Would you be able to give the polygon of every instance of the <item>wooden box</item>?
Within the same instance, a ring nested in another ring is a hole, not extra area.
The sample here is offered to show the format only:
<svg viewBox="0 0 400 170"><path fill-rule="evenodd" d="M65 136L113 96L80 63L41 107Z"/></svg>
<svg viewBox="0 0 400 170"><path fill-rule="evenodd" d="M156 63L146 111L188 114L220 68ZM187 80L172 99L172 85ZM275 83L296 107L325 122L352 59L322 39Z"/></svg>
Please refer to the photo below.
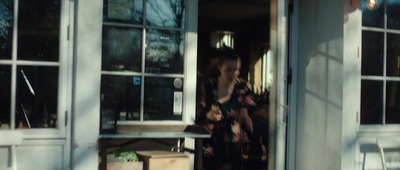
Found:
<svg viewBox="0 0 400 170"><path fill-rule="evenodd" d="M107 162L107 170L143 170L143 162L141 161L137 162Z"/></svg>
<svg viewBox="0 0 400 170"><path fill-rule="evenodd" d="M156 150L152 151L138 151L136 152L139 157L140 160L144 162L144 170L190 170L190 162L189 155L185 154L186 153L167 151L159 150Z"/></svg>

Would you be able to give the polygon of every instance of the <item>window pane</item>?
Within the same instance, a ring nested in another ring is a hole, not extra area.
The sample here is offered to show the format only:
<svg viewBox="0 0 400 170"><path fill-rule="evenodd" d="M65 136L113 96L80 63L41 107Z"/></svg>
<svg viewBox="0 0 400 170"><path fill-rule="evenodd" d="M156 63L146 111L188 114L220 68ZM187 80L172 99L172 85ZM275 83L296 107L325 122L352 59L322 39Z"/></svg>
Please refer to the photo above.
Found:
<svg viewBox="0 0 400 170"><path fill-rule="evenodd" d="M362 80L361 89L361 124L382 124L382 120L383 96L383 83L380 81L374 81Z"/></svg>
<svg viewBox="0 0 400 170"><path fill-rule="evenodd" d="M142 31L141 29L121 27L105 26L103 28L103 33L102 66L102 70L117 71L132 71L141 72L141 59L142 35Z"/></svg>
<svg viewBox="0 0 400 170"><path fill-rule="evenodd" d="M362 33L362 75L383 75L383 33L378 32L364 31Z"/></svg>
<svg viewBox="0 0 400 170"><path fill-rule="evenodd" d="M377 6L372 7L367 5L367 0L362 0L362 26L375 27L383 28L384 24L384 11L383 0L379 0L376 2L378 2Z"/></svg>
<svg viewBox="0 0 400 170"><path fill-rule="evenodd" d="M13 0L0 0L0 59L11 59L12 38L13 30L13 18L14 20L13 13L13 9L14 3L13 5Z"/></svg>
<svg viewBox="0 0 400 170"><path fill-rule="evenodd" d="M46 128L48 127L55 128L57 124L58 82L58 68L56 67L23 66L19 66L21 67L17 67L17 101L15 106L17 111L16 120L16 124L17 128L29 128L30 125L33 128Z"/></svg>
<svg viewBox="0 0 400 170"><path fill-rule="evenodd" d="M183 56L184 40L184 36L183 32L179 31L161 30L150 29L147 30L146 39L146 72L153 73L183 73Z"/></svg>
<svg viewBox="0 0 400 170"><path fill-rule="evenodd" d="M159 26L159 27L180 28L184 28L185 16L185 0L147 0L146 7L146 25Z"/></svg>
<svg viewBox="0 0 400 170"><path fill-rule="evenodd" d="M11 90L11 68L10 66L0 65L0 101L1 105L0 110L0 129L9 129L10 127L10 102L11 98L10 94Z"/></svg>
<svg viewBox="0 0 400 170"><path fill-rule="evenodd" d="M143 22L143 0L104 0L103 21L110 22L121 22L137 24L142 24Z"/></svg>
<svg viewBox="0 0 400 170"><path fill-rule="evenodd" d="M387 82L386 105L386 111L385 122L389 124L392 123L400 123L400 114L399 116L400 110L400 82L394 82L389 81Z"/></svg>
<svg viewBox="0 0 400 170"><path fill-rule="evenodd" d="M400 29L400 1L398 0L387 0L387 12L388 28L391 29Z"/></svg>
<svg viewBox="0 0 400 170"><path fill-rule="evenodd" d="M400 34L389 34L388 32L387 37L387 75L390 76L400 76L399 74L400 70Z"/></svg>
<svg viewBox="0 0 400 170"><path fill-rule="evenodd" d="M183 102L182 104L183 98L183 80L180 78L168 78L150 77L146 77L145 80L145 89L144 96L145 94L144 104L145 102L144 109L144 120L182 120L182 110Z"/></svg>
<svg viewBox="0 0 400 170"><path fill-rule="evenodd" d="M102 112L107 110L114 109L114 112L117 113L117 120L140 120L140 106L141 84L141 76L120 76L102 75L101 80L101 92Z"/></svg>
<svg viewBox="0 0 400 170"><path fill-rule="evenodd" d="M59 57L59 36L60 14L60 0L19 0L18 37L18 60L29 60L52 61L58 61Z"/></svg>

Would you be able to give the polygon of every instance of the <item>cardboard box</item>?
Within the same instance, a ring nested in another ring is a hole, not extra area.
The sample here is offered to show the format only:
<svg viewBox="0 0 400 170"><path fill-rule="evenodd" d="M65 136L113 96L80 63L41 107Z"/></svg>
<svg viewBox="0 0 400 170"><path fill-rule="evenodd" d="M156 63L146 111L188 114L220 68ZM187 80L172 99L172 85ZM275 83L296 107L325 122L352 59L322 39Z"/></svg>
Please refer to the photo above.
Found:
<svg viewBox="0 0 400 170"><path fill-rule="evenodd" d="M143 162L141 161L137 162L107 162L107 170L143 170Z"/></svg>
<svg viewBox="0 0 400 170"><path fill-rule="evenodd" d="M159 150L156 150L152 151L138 151L136 152L139 157L140 160L144 162L144 170L190 170L190 162L189 155L185 154L186 153L167 151Z"/></svg>
<svg viewBox="0 0 400 170"><path fill-rule="evenodd" d="M115 157L113 154L107 154L107 170L143 170L143 163L142 161L132 162L124 162L122 158Z"/></svg>

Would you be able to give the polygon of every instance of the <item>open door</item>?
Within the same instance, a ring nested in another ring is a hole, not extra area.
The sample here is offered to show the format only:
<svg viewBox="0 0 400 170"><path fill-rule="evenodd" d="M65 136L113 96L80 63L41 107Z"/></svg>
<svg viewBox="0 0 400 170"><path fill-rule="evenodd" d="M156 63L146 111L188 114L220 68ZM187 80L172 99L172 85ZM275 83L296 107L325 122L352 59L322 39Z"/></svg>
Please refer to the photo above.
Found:
<svg viewBox="0 0 400 170"><path fill-rule="evenodd" d="M0 169L69 169L69 132L70 122L68 122L70 103L72 66L72 51L69 30L73 17L73 4L68 0L44 0L40 1L22 0L1 0L0 5L0 55L0 134L0 146L5 149L0 149ZM50 162L48 158L53 158Z"/></svg>
<svg viewBox="0 0 400 170"><path fill-rule="evenodd" d="M291 123L296 121L289 120L290 110L294 103L291 99L294 99L292 95L295 95L292 83L293 83L293 74L292 61L290 49L292 48L291 44L292 40L290 35L292 26L290 25L291 21L291 13L292 9L291 0L286 0L282 1L278 0L271 0L271 13L270 38L271 50L274 62L274 68L273 85L271 90L270 123L269 160L269 169L279 170L290 169L292 156L294 156L294 146L295 131L289 129L292 127Z"/></svg>

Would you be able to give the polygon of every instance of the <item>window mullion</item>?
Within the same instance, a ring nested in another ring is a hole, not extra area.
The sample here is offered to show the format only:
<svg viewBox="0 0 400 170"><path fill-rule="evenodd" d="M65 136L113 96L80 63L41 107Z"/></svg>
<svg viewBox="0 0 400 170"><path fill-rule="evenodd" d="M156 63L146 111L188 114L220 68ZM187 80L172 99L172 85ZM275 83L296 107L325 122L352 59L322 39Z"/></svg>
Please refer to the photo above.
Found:
<svg viewBox="0 0 400 170"><path fill-rule="evenodd" d="M146 45L147 47L146 40L146 4L147 4L146 0L143 0L143 18L142 25L143 23L142 36L142 57L141 74L142 72L141 79L141 84L140 103L140 122L144 122L144 102L145 78L144 74L145 72L145 63Z"/></svg>
<svg viewBox="0 0 400 170"><path fill-rule="evenodd" d="M10 126L11 130L14 130L16 126L15 121L16 123L16 100L17 76L17 67L16 63L17 57L17 49L18 23L18 8L19 0L15 0L14 3L14 9L13 14L14 12L13 23L13 27L12 46L12 50L11 63L12 61L11 68L11 93L10 112L10 120L11 118Z"/></svg>
<svg viewBox="0 0 400 170"><path fill-rule="evenodd" d="M140 122L143 122L144 120L144 101L145 77L144 75L145 71L145 59L146 41L146 28L143 28L142 33L142 59L141 74L142 72L141 79L141 85L140 102Z"/></svg>
<svg viewBox="0 0 400 170"><path fill-rule="evenodd" d="M385 122L386 112L386 97L387 87L386 89L387 83L387 9L386 0L384 0L383 4L384 6L384 32L383 49L383 55L384 59L383 66L383 73L384 77L383 86L383 99L382 116L382 123L385 127L386 121Z"/></svg>

